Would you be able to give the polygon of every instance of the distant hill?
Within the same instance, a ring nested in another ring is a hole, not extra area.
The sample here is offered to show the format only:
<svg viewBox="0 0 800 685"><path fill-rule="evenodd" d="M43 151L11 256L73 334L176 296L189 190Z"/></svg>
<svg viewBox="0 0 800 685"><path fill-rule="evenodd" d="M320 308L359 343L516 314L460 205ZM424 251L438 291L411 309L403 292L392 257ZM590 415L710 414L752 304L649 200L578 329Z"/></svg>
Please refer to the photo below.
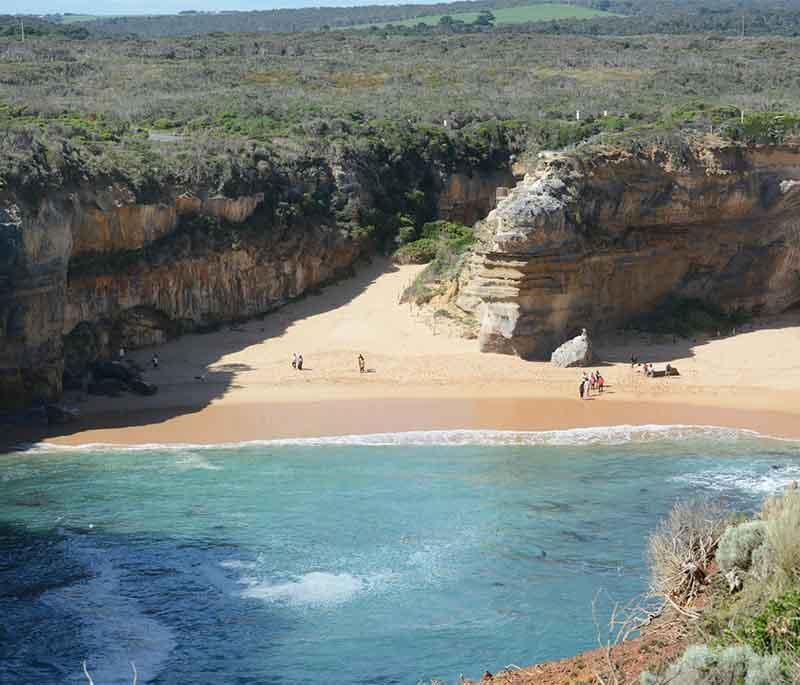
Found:
<svg viewBox="0 0 800 685"><path fill-rule="evenodd" d="M560 19L593 19L591 18L618 16L609 12L581 6L552 3L544 3L515 7L504 7L491 10L497 25L559 20ZM429 25L434 25L439 23L443 16L450 16L453 20L468 23L474 22L481 12L474 11L417 16L413 18L397 22L387 22L395 25L412 26L422 23ZM386 22L379 24L367 24L359 25L353 28L364 28L370 26L385 26Z"/></svg>
<svg viewBox="0 0 800 685"><path fill-rule="evenodd" d="M464 31L492 30L488 24L476 27L472 25L481 12L492 11L499 30L510 32L588 35L702 34L800 36L800 0L573 0L558 2L551 0L460 0L451 3L376 5L349 7L315 7L261 11L227 11L218 13L186 11L176 15L141 16L99 16L66 14L25 18L27 35L51 35L82 39L90 33L96 35L157 37L198 35L218 33L282 33L366 27L404 33L439 29L415 28L420 24L435 27L443 16L452 17L453 24L443 30ZM0 15L0 36L16 36L19 32L19 18Z"/></svg>
<svg viewBox="0 0 800 685"><path fill-rule="evenodd" d="M82 39L89 37L89 30L82 24L69 25L53 22L43 18L28 16L22 17L25 35L30 38L38 36L59 36ZM0 14L0 37L21 37L21 18L17 16Z"/></svg>
<svg viewBox="0 0 800 685"><path fill-rule="evenodd" d="M397 24L436 23L442 15L476 17L482 10L490 10L495 13L503 11L503 23L512 23L560 19L587 18L611 15L594 6L607 6L610 0L578 0L569 4L523 0L462 0L450 3L399 5L379 5L348 7L322 7L246 12L196 13L163 16L93 17L91 23L86 24L91 30L114 34L134 34L146 36L186 35L221 32L293 32L309 30L344 28L392 23Z"/></svg>

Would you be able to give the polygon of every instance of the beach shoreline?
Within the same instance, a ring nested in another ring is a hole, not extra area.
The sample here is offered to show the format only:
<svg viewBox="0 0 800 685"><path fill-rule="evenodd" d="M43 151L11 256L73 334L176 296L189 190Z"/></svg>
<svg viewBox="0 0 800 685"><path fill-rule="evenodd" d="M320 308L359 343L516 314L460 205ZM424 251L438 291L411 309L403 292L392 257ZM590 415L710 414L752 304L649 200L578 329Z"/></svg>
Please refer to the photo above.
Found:
<svg viewBox="0 0 800 685"><path fill-rule="evenodd" d="M79 426L66 426L39 437L39 441L60 445L108 444L112 445L171 444L207 445L258 441L348 437L417 433L440 434L437 439L444 442L455 431L519 433L539 433L607 429L617 433L622 429L695 427L750 431L765 437L800 441L800 414L792 412L657 401L646 402L598 397L587 401L557 398L513 397L410 398L331 399L318 401L261 403L251 402L220 404L179 412L163 409L100 413L83 419Z"/></svg>
<svg viewBox="0 0 800 685"><path fill-rule="evenodd" d="M146 380L160 386L156 396L125 395L115 398L66 394L63 403L79 410L78 421L64 425L4 431L4 443L51 442L57 444L215 444L260 440L424 431L482 430L545 431L636 425L692 425L742 429L780 438L800 439L800 311L753 322L736 332L682 339L624 331L599 338L594 345L596 367L564 369L507 355L480 353L477 341L447 335L443 325L431 326L430 313L401 303L401 294L423 266L395 266L377 259L354 276L264 317L206 334L186 335L155 348L131 351L125 359L144 369ZM606 380L605 392L580 401L577 388L584 373L598 370ZM631 354L662 369L668 362L680 371L678 378L649 378L630 362ZM304 354L304 371L292 369L290 362L294 353ZM358 354L366 357L365 374L358 371ZM160 357L158 369L149 364L154 351Z"/></svg>

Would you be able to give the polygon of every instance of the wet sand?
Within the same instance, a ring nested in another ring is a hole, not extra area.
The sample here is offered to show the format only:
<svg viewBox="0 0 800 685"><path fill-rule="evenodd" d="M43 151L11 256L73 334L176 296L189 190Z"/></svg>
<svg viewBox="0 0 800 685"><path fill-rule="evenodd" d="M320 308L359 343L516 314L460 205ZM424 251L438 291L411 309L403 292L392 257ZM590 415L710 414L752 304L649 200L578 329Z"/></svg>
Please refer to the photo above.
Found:
<svg viewBox="0 0 800 685"><path fill-rule="evenodd" d="M418 431L482 430L543 431L629 425L698 425L752 430L765 435L786 438L800 438L798 414L774 411L757 411L718 407L701 407L664 402L650 403L598 399L582 403L578 400L517 398L495 399L468 398L450 399L384 399L366 400L333 400L312 402L254 403L214 406L195 412L176 416L157 410L139 412L133 416L126 414L105 414L88 421L81 431L50 439L59 444L107 443L112 444L180 443L207 444L260 440Z"/></svg>
<svg viewBox="0 0 800 685"><path fill-rule="evenodd" d="M258 320L210 334L186 336L156 349L162 364L145 375L161 387L156 397L72 398L83 415L78 423L43 432L35 438L65 444L106 443L212 443L262 439L423 430L482 429L533 431L616 425L671 424L711 425L749 429L778 437L800 438L800 314L762 321L730 335L684 340L627 334L605 340L596 348L597 366L608 383L606 392L587 401L577 398L582 369L555 369L547 363L526 362L511 356L479 353L476 341L448 336L446 319L432 326L427 314L399 302L400 293L421 269L415 266L395 267L378 260L360 270L357 277L328 288ZM650 379L630 368L631 353L662 368L669 361L681 371L680 378ZM153 350L137 350L130 356L146 369ZM304 355L305 369L300 373L289 366L293 351ZM368 373L358 372L357 354L365 355Z"/></svg>

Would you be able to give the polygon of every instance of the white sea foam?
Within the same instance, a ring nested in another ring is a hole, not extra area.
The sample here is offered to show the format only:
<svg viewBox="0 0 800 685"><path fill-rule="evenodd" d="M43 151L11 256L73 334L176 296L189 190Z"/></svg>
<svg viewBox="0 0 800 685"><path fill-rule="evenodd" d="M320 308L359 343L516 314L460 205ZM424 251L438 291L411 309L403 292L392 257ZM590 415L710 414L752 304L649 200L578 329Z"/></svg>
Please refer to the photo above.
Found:
<svg viewBox="0 0 800 685"><path fill-rule="evenodd" d="M286 582L278 583L261 582L253 578L243 578L242 582L249 586L241 593L242 597L259 599L269 602L279 602L299 606L325 606L342 604L351 600L358 594L373 586L378 578L362 578L346 573L311 572Z"/></svg>
<svg viewBox="0 0 800 685"><path fill-rule="evenodd" d="M778 463L766 470L752 464L704 470L694 473L674 477L672 481L684 483L693 487L719 492L739 491L745 493L766 495L779 493L792 482L800 480L800 464L792 464Z"/></svg>
<svg viewBox="0 0 800 685"><path fill-rule="evenodd" d="M197 454L193 452L181 453L174 463L177 468L181 470L192 470L196 469L205 470L211 470L215 471L222 470L222 466L208 462L201 454Z"/></svg>
<svg viewBox="0 0 800 685"><path fill-rule="evenodd" d="M212 444L160 443L133 445L121 445L97 443L69 446L43 442L25 446L26 450L35 452L64 451L177 451L216 449L232 449L256 446L417 446L504 445L535 446L608 445L696 440L731 442L747 439L769 439L797 445L800 441L769 437L750 430L709 426L652 424L648 425L624 425L545 431L511 431L463 429L382 433L247 441Z"/></svg>
<svg viewBox="0 0 800 685"><path fill-rule="evenodd" d="M251 570L257 568L257 563L253 561L244 561L235 559L223 560L225 561L220 562L220 567L228 569L238 569Z"/></svg>

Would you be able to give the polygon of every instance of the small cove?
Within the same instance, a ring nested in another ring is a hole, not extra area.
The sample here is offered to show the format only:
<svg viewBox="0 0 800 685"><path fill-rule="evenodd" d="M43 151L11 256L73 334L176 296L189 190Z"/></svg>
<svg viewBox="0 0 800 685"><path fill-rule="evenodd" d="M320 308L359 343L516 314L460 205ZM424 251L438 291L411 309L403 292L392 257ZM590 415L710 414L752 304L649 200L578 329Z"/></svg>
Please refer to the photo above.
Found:
<svg viewBox="0 0 800 685"><path fill-rule="evenodd" d="M135 661L141 682L305 683L334 678L337 682L413 684L437 678L447 683L513 664L524 665L573 654L596 645L591 604L598 591L603 614L617 601L625 604L647 588L646 538L677 500L691 497L718 498L737 509L754 510L765 496L800 478L800 448L795 444L732 431L674 429L654 432L615 430L529 434L455 432L201 447L34 449L0 456L0 608L6 620L0 638L0 680L18 683L85 683L80 664L86 658L96 683L131 683L130 661Z"/></svg>

